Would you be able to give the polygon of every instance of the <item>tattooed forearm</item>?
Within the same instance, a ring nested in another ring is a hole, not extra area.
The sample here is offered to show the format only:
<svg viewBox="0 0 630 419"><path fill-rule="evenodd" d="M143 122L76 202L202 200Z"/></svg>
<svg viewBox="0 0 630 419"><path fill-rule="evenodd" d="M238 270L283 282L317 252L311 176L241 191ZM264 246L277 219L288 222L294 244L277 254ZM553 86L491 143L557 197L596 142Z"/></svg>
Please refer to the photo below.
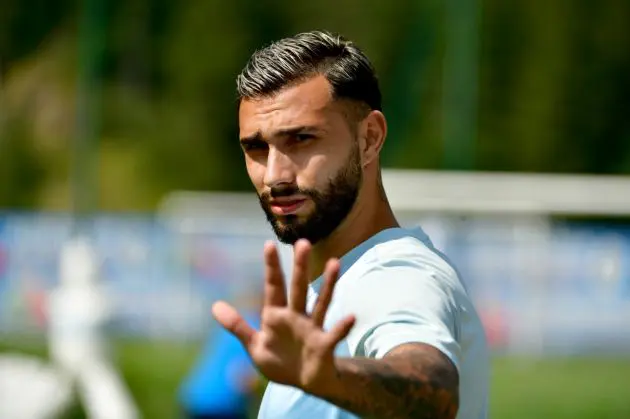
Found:
<svg viewBox="0 0 630 419"><path fill-rule="evenodd" d="M448 359L438 351L425 345L404 345L381 360L361 358L339 359L337 363L336 385L330 385L320 391L319 396L344 409L362 416L378 418L432 418L447 419L455 418L458 410L458 375L456 369Z"/></svg>

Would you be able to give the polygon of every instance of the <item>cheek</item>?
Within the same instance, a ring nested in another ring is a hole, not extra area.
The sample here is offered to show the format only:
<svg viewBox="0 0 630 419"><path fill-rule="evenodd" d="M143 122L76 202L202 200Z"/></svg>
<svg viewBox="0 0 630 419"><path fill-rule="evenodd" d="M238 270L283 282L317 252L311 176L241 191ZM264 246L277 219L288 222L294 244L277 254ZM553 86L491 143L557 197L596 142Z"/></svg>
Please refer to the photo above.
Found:
<svg viewBox="0 0 630 419"><path fill-rule="evenodd" d="M259 193L263 191L264 187L265 166L251 159L246 158L246 166L249 177L252 183L255 188Z"/></svg>
<svg viewBox="0 0 630 419"><path fill-rule="evenodd" d="M321 190L327 186L331 178L334 177L336 165L328 156L320 155L316 155L311 157L303 168L298 176L298 185L300 188Z"/></svg>

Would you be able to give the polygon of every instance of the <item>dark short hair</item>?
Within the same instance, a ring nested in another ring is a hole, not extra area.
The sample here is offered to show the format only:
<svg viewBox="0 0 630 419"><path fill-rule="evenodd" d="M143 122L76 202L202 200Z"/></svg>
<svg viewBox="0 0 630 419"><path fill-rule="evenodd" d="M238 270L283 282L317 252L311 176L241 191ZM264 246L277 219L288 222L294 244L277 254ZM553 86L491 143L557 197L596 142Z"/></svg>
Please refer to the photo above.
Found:
<svg viewBox="0 0 630 419"><path fill-rule="evenodd" d="M332 87L332 95L334 99L351 100L367 106L372 110L381 110L381 93L374 69L369 59L354 43L337 34L323 31L310 31L279 40L253 54L237 79L238 100L267 97L290 85L297 84L317 75L324 75Z"/></svg>

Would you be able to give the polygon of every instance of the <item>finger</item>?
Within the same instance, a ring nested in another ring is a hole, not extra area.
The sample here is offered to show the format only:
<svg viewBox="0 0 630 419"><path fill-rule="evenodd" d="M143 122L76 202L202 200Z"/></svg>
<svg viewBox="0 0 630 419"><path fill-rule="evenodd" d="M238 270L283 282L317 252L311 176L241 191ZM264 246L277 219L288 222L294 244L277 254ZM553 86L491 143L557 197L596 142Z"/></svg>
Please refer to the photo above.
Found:
<svg viewBox="0 0 630 419"><path fill-rule="evenodd" d="M334 328L329 331L327 336L329 345L334 348L338 343L347 337L350 331L356 322L356 318L352 315L345 318L336 324Z"/></svg>
<svg viewBox="0 0 630 419"><path fill-rule="evenodd" d="M264 302L266 306L287 306L285 284L278 253L276 246L271 240L265 243L264 249L265 269L265 288L264 292L265 296Z"/></svg>
<svg viewBox="0 0 630 419"><path fill-rule="evenodd" d="M304 313L306 305L306 299L308 287L308 264L311 248L310 243L306 240L298 240L294 247L294 260L293 273L291 285L291 298L289 303L291 308L298 313Z"/></svg>
<svg viewBox="0 0 630 419"><path fill-rule="evenodd" d="M325 316L332 298L334 288L339 274L340 266L339 261L335 259L330 259L327 264L324 273L324 282L311 316L314 323L320 327L324 324Z"/></svg>
<svg viewBox="0 0 630 419"><path fill-rule="evenodd" d="M219 301L212 305L212 313L216 320L226 329L236 336L247 349L251 343L256 333L256 330L249 325L237 311L234 307L222 301Z"/></svg>

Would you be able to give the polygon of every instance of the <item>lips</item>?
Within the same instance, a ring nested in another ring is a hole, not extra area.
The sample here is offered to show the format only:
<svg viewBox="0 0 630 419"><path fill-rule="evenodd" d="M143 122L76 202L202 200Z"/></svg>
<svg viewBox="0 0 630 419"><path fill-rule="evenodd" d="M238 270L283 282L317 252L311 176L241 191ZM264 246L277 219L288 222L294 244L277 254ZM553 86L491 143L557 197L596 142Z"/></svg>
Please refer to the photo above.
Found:
<svg viewBox="0 0 630 419"><path fill-rule="evenodd" d="M295 213L303 206L307 199L298 198L293 199L277 199L270 202L270 207L273 212L278 215L290 215Z"/></svg>

